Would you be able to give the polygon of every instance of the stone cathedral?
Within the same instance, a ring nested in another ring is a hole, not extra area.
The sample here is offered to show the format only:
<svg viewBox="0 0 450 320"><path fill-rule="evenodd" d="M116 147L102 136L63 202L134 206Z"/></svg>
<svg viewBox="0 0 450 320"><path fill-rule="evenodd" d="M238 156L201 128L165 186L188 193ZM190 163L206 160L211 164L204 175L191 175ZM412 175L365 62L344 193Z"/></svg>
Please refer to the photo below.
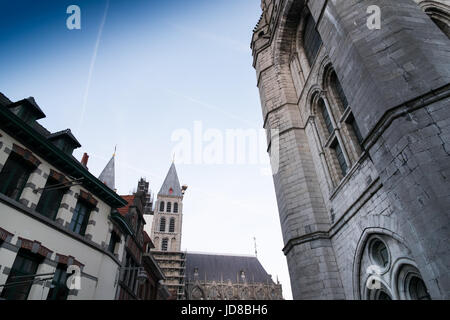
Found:
<svg viewBox="0 0 450 320"><path fill-rule="evenodd" d="M450 3L446 0L262 0L262 15L254 30L251 44L261 101L264 126L268 133L268 149L272 160L277 157L278 165L272 168L281 224L294 299L450 299L450 218ZM381 25L375 28L368 22L373 14L378 15Z"/></svg>
<svg viewBox="0 0 450 320"><path fill-rule="evenodd" d="M183 300L248 300L252 299L265 300L283 300L282 287L279 282L275 283L272 278L263 267L256 256L232 255L226 254L182 252L181 247L183 208L182 203L187 186L180 186L175 164L173 162L158 194L157 199L151 234L155 247L152 251L155 258L164 273L166 278L164 283L168 288L174 299Z"/></svg>

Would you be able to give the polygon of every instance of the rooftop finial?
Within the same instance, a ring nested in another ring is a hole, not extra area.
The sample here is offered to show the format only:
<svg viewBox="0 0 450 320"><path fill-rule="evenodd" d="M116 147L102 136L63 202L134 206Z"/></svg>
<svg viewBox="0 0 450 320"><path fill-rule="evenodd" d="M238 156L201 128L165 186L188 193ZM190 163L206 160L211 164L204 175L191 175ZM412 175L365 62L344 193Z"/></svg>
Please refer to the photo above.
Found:
<svg viewBox="0 0 450 320"><path fill-rule="evenodd" d="M257 246L256 237L252 238L254 239L254 243L255 253L256 258L257 256Z"/></svg>

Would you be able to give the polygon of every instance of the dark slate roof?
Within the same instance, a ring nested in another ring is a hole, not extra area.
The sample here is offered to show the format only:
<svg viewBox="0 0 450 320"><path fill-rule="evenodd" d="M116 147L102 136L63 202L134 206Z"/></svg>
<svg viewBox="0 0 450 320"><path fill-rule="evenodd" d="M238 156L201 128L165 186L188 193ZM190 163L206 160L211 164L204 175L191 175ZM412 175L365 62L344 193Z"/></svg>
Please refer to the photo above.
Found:
<svg viewBox="0 0 450 320"><path fill-rule="evenodd" d="M181 197L182 195L182 191L175 166L173 162L172 164L167 175L161 188L158 194L158 195L169 196L176 196ZM170 192L171 188L173 192L171 194Z"/></svg>
<svg viewBox="0 0 450 320"><path fill-rule="evenodd" d="M190 253L188 252L186 256L186 277L188 282L195 280L194 271L196 267L198 270L198 280L203 281L206 279L209 283L213 281L219 282L223 279L224 282L228 282L229 279L232 283L242 282L240 275L243 270L248 283L273 283L272 279L255 256L224 255L214 254Z"/></svg>
<svg viewBox="0 0 450 320"><path fill-rule="evenodd" d="M50 140L56 140L61 137L65 137L72 141L75 147L81 147L81 145L72 133L70 129L66 129L49 135L47 138Z"/></svg>
<svg viewBox="0 0 450 320"><path fill-rule="evenodd" d="M12 101L3 94L0 91L0 105L5 106L12 104Z"/></svg>
<svg viewBox="0 0 450 320"><path fill-rule="evenodd" d="M111 159L106 166L100 175L98 179L105 184L112 190L115 190L115 155L113 155Z"/></svg>
<svg viewBox="0 0 450 320"><path fill-rule="evenodd" d="M51 135L51 132L49 131L44 127L36 121L30 124L38 133L47 138Z"/></svg>
<svg viewBox="0 0 450 320"><path fill-rule="evenodd" d="M13 103L9 105L8 104L8 108L12 108L20 105L27 104L30 106L36 115L37 116L36 120L42 119L46 117L45 113L42 110L36 102L34 98L35 97L28 97L30 98L23 99L19 101Z"/></svg>

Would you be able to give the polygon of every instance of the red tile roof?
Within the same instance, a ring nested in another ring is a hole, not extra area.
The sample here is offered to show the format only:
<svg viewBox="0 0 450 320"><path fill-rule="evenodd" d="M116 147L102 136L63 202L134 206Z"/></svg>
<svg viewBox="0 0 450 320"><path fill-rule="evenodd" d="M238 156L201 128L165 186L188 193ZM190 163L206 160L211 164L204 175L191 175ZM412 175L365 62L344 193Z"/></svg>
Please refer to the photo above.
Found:
<svg viewBox="0 0 450 320"><path fill-rule="evenodd" d="M129 203L125 206L117 209L119 213L123 216L124 216L127 214L128 214L130 206L132 206L134 203L135 196L133 195L128 195L126 196L121 196L122 198L128 202Z"/></svg>

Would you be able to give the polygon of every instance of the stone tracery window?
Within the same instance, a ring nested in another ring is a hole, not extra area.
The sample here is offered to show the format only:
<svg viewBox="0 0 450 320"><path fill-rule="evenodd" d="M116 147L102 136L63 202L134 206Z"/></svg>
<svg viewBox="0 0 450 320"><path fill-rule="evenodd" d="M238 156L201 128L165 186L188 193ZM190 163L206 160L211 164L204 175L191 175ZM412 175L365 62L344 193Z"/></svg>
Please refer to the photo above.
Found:
<svg viewBox="0 0 450 320"><path fill-rule="evenodd" d="M428 15L438 28L450 39L450 8L448 8L449 11L445 11L446 7L442 4L441 3L442 8L439 8L433 5L429 5L424 8L424 12Z"/></svg>
<svg viewBox="0 0 450 320"><path fill-rule="evenodd" d="M303 44L306 56L310 66L312 66L322 44L322 40L319 33L316 29L316 24L312 16L309 12L306 17L304 30L303 31Z"/></svg>
<svg viewBox="0 0 450 320"><path fill-rule="evenodd" d="M335 72L333 70L330 77L331 90L332 89L337 96L342 111L346 110L349 105L347 98L340 82Z"/></svg>
<svg viewBox="0 0 450 320"><path fill-rule="evenodd" d="M408 264L402 265L398 274L396 278L396 284L398 291L399 299L410 300L431 300L431 297L425 284L417 268L413 266Z"/></svg>
<svg viewBox="0 0 450 320"><path fill-rule="evenodd" d="M320 98L318 104L319 109L322 116L322 119L324 123L328 133L330 135L333 133L334 129L330 116L324 102L322 98Z"/></svg>
<svg viewBox="0 0 450 320"><path fill-rule="evenodd" d="M160 212L164 212L165 205L164 201L161 201L160 204L159 212L160 210Z"/></svg>
<svg viewBox="0 0 450 320"><path fill-rule="evenodd" d="M321 139L322 147L325 152L325 157L331 172L331 176L334 184L338 184L341 179L347 175L349 165L341 144L341 139L338 138L339 133L335 129L335 122L332 118L333 113L327 108L327 104L324 97L319 97L316 95L313 99L313 105L315 105L314 112L318 118L318 125L319 135L321 135Z"/></svg>
<svg viewBox="0 0 450 320"><path fill-rule="evenodd" d="M382 289L373 290L369 291L367 299L370 300L392 300L392 299L391 295L387 292L387 289L383 287Z"/></svg>
<svg viewBox="0 0 450 320"><path fill-rule="evenodd" d="M336 139L332 145L331 144L331 149L333 150L341 171L343 177L346 176L346 175L348 171L348 166L344 155L341 147L338 141Z"/></svg>
<svg viewBox="0 0 450 320"><path fill-rule="evenodd" d="M377 239L376 239L371 243L370 248L370 253L374 262L378 265L383 268L387 267L389 263L389 254L388 250L386 246L381 240Z"/></svg>
<svg viewBox="0 0 450 320"><path fill-rule="evenodd" d="M415 267L412 258L408 256L409 249L399 240L388 235L384 234L371 234L363 244L363 248L358 259L360 261L359 270L360 285L361 298L371 300L429 300L431 297L423 280L418 269ZM376 279L377 285L375 283L372 279Z"/></svg>
<svg viewBox="0 0 450 320"><path fill-rule="evenodd" d="M425 284L422 279L416 276L410 280L408 288L410 296L412 300L431 300L430 296L425 285Z"/></svg>

